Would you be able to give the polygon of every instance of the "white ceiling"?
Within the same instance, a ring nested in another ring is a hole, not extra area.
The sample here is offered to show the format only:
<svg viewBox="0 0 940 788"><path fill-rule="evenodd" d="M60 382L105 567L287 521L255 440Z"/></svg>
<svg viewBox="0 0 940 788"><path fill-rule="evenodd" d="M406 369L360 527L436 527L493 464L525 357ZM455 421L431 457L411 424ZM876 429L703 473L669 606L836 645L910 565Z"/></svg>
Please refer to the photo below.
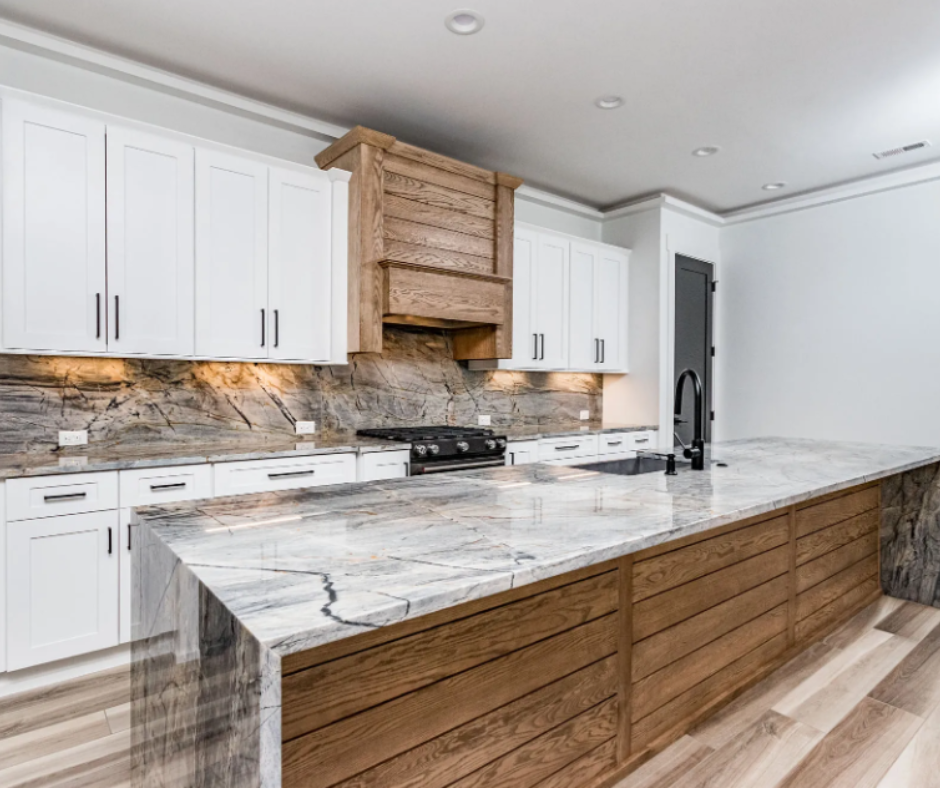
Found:
<svg viewBox="0 0 940 788"><path fill-rule="evenodd" d="M597 206L609 206L663 190L719 212L940 158L940 2L933 0L466 0L487 22L480 34L464 37L446 31L443 21L463 0L0 0L0 16L292 110L346 125L363 124L468 161L521 176L532 185ZM935 148L879 163L871 152L929 138ZM612 111L597 110L592 101L603 93L623 95L626 106ZM704 145L722 146L719 156L695 159L690 151ZM772 195L759 187L768 181L787 181L790 188Z"/></svg>

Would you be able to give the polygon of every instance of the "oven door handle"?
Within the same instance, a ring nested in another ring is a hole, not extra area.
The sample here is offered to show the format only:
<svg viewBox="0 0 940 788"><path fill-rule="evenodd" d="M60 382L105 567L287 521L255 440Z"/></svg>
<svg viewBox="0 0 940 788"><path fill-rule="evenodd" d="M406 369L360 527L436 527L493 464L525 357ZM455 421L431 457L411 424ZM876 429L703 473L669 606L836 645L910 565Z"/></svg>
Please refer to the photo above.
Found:
<svg viewBox="0 0 940 788"><path fill-rule="evenodd" d="M474 469L492 467L501 467L506 463L504 458L492 459L451 463L447 462L422 464L418 466L412 465L412 475L421 475L451 471Z"/></svg>

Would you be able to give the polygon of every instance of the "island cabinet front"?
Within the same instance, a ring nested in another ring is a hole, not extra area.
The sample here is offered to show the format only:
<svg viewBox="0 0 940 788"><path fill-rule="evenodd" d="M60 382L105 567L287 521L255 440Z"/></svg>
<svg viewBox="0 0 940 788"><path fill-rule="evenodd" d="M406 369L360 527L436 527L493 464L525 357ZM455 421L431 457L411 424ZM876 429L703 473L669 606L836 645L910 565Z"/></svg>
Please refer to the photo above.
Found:
<svg viewBox="0 0 940 788"><path fill-rule="evenodd" d="M282 664L282 778L285 788L588 788L612 784L748 687L878 597L880 487L871 484L674 541L631 555L350 639L286 657Z"/></svg>

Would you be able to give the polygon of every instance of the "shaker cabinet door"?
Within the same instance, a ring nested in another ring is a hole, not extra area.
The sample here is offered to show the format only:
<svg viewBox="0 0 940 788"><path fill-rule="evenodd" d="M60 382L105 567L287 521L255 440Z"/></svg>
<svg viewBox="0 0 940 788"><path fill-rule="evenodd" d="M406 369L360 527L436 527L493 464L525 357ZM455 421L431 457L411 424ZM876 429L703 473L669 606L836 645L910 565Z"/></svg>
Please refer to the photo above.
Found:
<svg viewBox="0 0 940 788"><path fill-rule="evenodd" d="M268 357L271 341L267 300L268 166L254 161L213 151L199 149L196 153L196 355L216 358L264 359Z"/></svg>
<svg viewBox="0 0 940 788"><path fill-rule="evenodd" d="M70 352L106 350L105 175L105 127L102 122L5 98L2 103L3 267L3 344L7 349Z"/></svg>
<svg viewBox="0 0 940 788"><path fill-rule="evenodd" d="M535 283L533 307L535 328L539 342L537 368L554 369L565 369L568 365L568 274L570 242L564 238L539 233L538 254L535 270Z"/></svg>
<svg viewBox="0 0 940 788"><path fill-rule="evenodd" d="M516 227L514 235L513 280L513 367L518 368L530 368L535 366L538 358L538 335L533 321L534 279L539 237L535 231Z"/></svg>
<svg viewBox="0 0 940 788"><path fill-rule="evenodd" d="M595 370L600 364L601 342L596 328L595 299L595 292L597 288L597 263L599 255L597 247L585 244L572 243L570 267L569 367L578 370Z"/></svg>
<svg viewBox="0 0 940 788"><path fill-rule="evenodd" d="M108 348L111 353L185 356L194 354L194 150L192 145L109 126L107 136L108 301Z"/></svg>
<svg viewBox="0 0 940 788"><path fill-rule="evenodd" d="M118 645L119 635L118 603L119 585L118 513L114 510L15 522L7 525L6 596L18 602L8 608L8 670L16 670Z"/></svg>
<svg viewBox="0 0 940 788"><path fill-rule="evenodd" d="M627 355L626 350L628 289L627 291L628 257L611 250L601 249L597 255L596 272L597 285L595 301L596 329L600 344L599 370L604 371L627 371Z"/></svg>
<svg viewBox="0 0 940 788"><path fill-rule="evenodd" d="M274 168L270 170L269 280L269 310L270 359L329 361L331 356L332 296L332 184L327 173L306 173Z"/></svg>

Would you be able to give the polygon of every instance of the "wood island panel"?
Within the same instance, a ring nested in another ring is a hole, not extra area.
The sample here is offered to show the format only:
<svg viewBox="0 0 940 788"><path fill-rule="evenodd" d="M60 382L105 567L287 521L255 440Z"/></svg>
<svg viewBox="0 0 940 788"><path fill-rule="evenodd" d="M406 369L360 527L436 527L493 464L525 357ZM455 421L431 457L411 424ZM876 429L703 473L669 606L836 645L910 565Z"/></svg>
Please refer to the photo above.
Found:
<svg viewBox="0 0 940 788"><path fill-rule="evenodd" d="M636 554L285 658L282 688L283 786L298 788L606 788L877 597L879 487L867 485L641 551Z"/></svg>

